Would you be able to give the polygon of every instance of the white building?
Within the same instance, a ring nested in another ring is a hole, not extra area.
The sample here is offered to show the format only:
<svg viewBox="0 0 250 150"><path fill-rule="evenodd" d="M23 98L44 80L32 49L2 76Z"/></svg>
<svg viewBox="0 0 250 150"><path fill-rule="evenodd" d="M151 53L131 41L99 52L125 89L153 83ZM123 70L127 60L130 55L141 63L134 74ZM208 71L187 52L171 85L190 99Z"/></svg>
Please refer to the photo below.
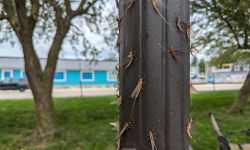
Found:
<svg viewBox="0 0 250 150"><path fill-rule="evenodd" d="M245 79L250 70L250 63L246 62L248 61L242 61L242 60L232 64L234 63L228 64L224 64L223 63L222 68L218 68L214 67L210 68L210 70L207 75L208 77L208 82L223 83L235 83L244 82Z"/></svg>

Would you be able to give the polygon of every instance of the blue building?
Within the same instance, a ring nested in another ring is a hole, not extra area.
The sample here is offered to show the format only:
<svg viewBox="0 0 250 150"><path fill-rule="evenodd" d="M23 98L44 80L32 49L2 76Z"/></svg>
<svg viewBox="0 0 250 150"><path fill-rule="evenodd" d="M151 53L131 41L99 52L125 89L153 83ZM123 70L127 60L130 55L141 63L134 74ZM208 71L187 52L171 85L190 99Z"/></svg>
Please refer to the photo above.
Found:
<svg viewBox="0 0 250 150"><path fill-rule="evenodd" d="M65 86L78 85L82 84L85 85L114 85L116 82L116 74L114 73L114 69L117 62L107 61L98 61L92 62L83 60L69 59L58 59L57 69L54 76L54 85L61 85ZM24 62L23 58L17 57L0 57L0 79L13 78L27 78L24 69ZM40 59L41 66L44 68L45 65L47 60L45 59Z"/></svg>

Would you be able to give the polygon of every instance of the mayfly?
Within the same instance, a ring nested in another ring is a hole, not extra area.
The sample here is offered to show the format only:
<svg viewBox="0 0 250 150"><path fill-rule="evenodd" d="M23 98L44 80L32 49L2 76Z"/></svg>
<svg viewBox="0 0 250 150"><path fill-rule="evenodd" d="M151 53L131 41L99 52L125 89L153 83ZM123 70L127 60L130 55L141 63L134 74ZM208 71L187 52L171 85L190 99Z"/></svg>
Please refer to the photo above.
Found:
<svg viewBox="0 0 250 150"><path fill-rule="evenodd" d="M186 129L187 134L190 139L192 139L191 131L192 127L192 123L193 121L191 117L188 123L188 125Z"/></svg>
<svg viewBox="0 0 250 150"><path fill-rule="evenodd" d="M119 50L121 42L120 42L118 37L116 44L114 48L115 48Z"/></svg>
<svg viewBox="0 0 250 150"><path fill-rule="evenodd" d="M190 48L190 52L193 57L193 53L195 50L198 54L199 52L199 51L194 44L191 44Z"/></svg>
<svg viewBox="0 0 250 150"><path fill-rule="evenodd" d="M117 75L117 80L120 80L120 67L118 63L116 66L115 64L115 69L112 73Z"/></svg>
<svg viewBox="0 0 250 150"><path fill-rule="evenodd" d="M131 122L126 122L123 126L123 127L119 133L118 138L117 136L114 140L118 139L118 141L119 141L121 137L125 132L127 130L130 128Z"/></svg>
<svg viewBox="0 0 250 150"><path fill-rule="evenodd" d="M159 9L157 5L157 1L155 0L151 0L153 8L160 16L164 21L166 23L167 23L170 28L174 31L173 27L172 27L169 23L163 16L159 10Z"/></svg>
<svg viewBox="0 0 250 150"><path fill-rule="evenodd" d="M117 96L117 104L120 106L122 104L123 98L122 96Z"/></svg>
<svg viewBox="0 0 250 150"><path fill-rule="evenodd" d="M190 40L190 36L191 32L190 28L190 24L186 24L186 35L188 39L189 40Z"/></svg>
<svg viewBox="0 0 250 150"><path fill-rule="evenodd" d="M119 71L120 67L119 64L116 64L115 67L115 71L114 69L112 73L114 74L117 74L119 77Z"/></svg>
<svg viewBox="0 0 250 150"><path fill-rule="evenodd" d="M172 57L176 60L178 59L178 56L177 49L172 46L171 45L169 52Z"/></svg>
<svg viewBox="0 0 250 150"><path fill-rule="evenodd" d="M190 84L190 92L193 91L198 92L194 86L192 82Z"/></svg>
<svg viewBox="0 0 250 150"><path fill-rule="evenodd" d="M116 21L117 25L116 28L119 29L121 21L122 21L122 18L118 17L116 17Z"/></svg>
<svg viewBox="0 0 250 150"><path fill-rule="evenodd" d="M116 92L118 92L120 88L120 79L118 77L117 80L115 87L116 85L117 89Z"/></svg>
<svg viewBox="0 0 250 150"><path fill-rule="evenodd" d="M113 102L112 100L111 104L115 104L119 106L122 104L123 98L124 97L118 95L115 97L117 97Z"/></svg>
<svg viewBox="0 0 250 150"><path fill-rule="evenodd" d="M135 104L137 98L140 94L144 83L143 79L139 79L138 83L135 88L131 95L131 98L134 99L131 109L130 116L130 118L133 122L134 118L133 116L134 112Z"/></svg>
<svg viewBox="0 0 250 150"><path fill-rule="evenodd" d="M124 63L123 63L125 67L125 69L129 68L131 65L134 59L135 55L135 54L132 53L134 52L130 51L128 55L124 61Z"/></svg>
<svg viewBox="0 0 250 150"><path fill-rule="evenodd" d="M183 28L182 27L182 21L180 16L178 16L177 19L176 23L179 30L180 30L184 33L185 32Z"/></svg>
<svg viewBox="0 0 250 150"><path fill-rule="evenodd" d="M135 2L135 0L130 0L128 7L128 10Z"/></svg>
<svg viewBox="0 0 250 150"><path fill-rule="evenodd" d="M135 88L131 95L131 98L136 99L137 99L137 98L139 95L142 89L142 87L144 83L143 79L139 79L138 83Z"/></svg>
<svg viewBox="0 0 250 150"><path fill-rule="evenodd" d="M155 145L155 141L156 137L155 139L155 133L154 133L151 131L150 130L148 134L147 134L149 137L151 144L151 149L153 150L157 150L156 143Z"/></svg>

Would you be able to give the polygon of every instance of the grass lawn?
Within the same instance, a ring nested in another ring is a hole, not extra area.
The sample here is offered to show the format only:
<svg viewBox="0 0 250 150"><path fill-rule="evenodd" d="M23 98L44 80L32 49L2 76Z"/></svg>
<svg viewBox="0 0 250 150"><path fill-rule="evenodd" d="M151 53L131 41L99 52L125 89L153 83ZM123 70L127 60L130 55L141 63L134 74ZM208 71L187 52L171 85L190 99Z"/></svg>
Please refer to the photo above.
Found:
<svg viewBox="0 0 250 150"><path fill-rule="evenodd" d="M55 110L57 121L59 125L60 134L56 140L45 148L47 150L110 150L114 149L112 140L115 136L115 133L108 124L117 120L117 107L109 103L116 97L110 96L106 96L104 97L93 97L75 98L55 99ZM215 136L208 117L208 112L213 112L221 128L224 133L231 131L248 128L250 128L250 106L247 107L246 112L243 116L233 116L226 114L233 101L237 91L218 91L216 92L201 92L192 96L192 114L194 122L192 145L195 150L214 150L218 149ZM0 150L13 150L32 149L27 147L25 143L35 126L33 101L29 100L20 100L16 101L0 101ZM245 142L250 142L250 137L240 133L229 137L230 141L238 143Z"/></svg>

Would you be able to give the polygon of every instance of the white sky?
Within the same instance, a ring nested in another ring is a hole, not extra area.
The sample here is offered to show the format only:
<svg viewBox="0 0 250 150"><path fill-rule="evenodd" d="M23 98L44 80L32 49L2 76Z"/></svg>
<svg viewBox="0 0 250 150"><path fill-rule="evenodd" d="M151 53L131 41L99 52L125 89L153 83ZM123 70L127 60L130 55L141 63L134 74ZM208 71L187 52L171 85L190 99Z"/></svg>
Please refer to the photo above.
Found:
<svg viewBox="0 0 250 150"><path fill-rule="evenodd" d="M17 39L15 39L15 45L13 46L9 43L8 42L2 43L0 43L0 56L4 56L21 57L23 56L22 50L20 45ZM61 58L76 58L76 51L72 49L71 45L67 42L63 42L65 43L61 46L63 47L61 52L60 55ZM48 53L49 45L48 43L35 43L35 48L39 57L46 58ZM102 42L102 37L99 36L91 33L90 31L82 29L86 32L87 38L91 39L91 42L96 45L103 46L105 45L103 41ZM112 48L114 47L106 47L104 51L103 51L99 54L98 59L102 59L105 58L111 54L116 54L116 51ZM196 56L199 58L197 59L205 58L206 61L207 59L207 57L201 52L200 54L196 54ZM115 5L114 1L110 3L110 5L111 7ZM80 51L78 51L78 55L80 56ZM192 61L192 57L191 55L191 59Z"/></svg>
<svg viewBox="0 0 250 150"><path fill-rule="evenodd" d="M100 59L102 59L110 55L110 54L114 54L117 52L112 48L114 47L107 47L102 38L102 36L91 33L92 32L83 27L82 29L87 38L95 45L96 45L100 48L101 47L106 47L104 51L101 51L100 55L97 57ZM0 56L1 56L22 57L23 55L21 46L19 43L19 42L15 36L14 39L14 46L9 43L11 42L6 42L0 43ZM61 58L76 58L76 52L76 51L72 49L71 45L65 40L62 46L62 49L60 55ZM47 56L50 43L42 43L44 42L38 43L35 40L34 44L36 51L39 57L44 58L48 57ZM109 2L110 8L114 6L116 4L113 2ZM80 45L75 45L78 49L81 49L82 46ZM78 57L82 55L80 53L81 51L79 50L77 53L78 53ZM73 8L74 10L74 6L72 6Z"/></svg>

